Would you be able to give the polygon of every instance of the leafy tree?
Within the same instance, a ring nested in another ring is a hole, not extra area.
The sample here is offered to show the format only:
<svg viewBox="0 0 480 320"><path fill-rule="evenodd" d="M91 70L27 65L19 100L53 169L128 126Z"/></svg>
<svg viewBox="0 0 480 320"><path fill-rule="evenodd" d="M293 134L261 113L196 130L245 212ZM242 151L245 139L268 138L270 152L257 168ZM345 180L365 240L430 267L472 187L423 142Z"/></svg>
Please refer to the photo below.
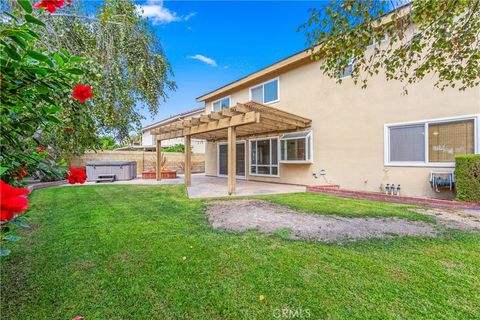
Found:
<svg viewBox="0 0 480 320"><path fill-rule="evenodd" d="M41 20L33 16L33 9L29 1L18 0L22 7L16 14L6 12L1 22L0 41L0 66L1 70L0 111L1 126L0 143L0 174L3 180L9 183L18 184L26 174L42 176L52 174L62 177L61 173L54 169L54 161L49 156L39 140L41 136L59 130L69 133L65 138L66 142L74 141L75 132L68 130L69 123L75 123L75 126L84 128L88 131L93 122L88 106L78 103L72 96L75 85L82 81L82 77L87 71L84 67L84 58L73 56L64 50L50 49L44 45L44 38L36 31L46 26Z"/></svg>
<svg viewBox="0 0 480 320"><path fill-rule="evenodd" d="M114 138L109 136L105 136L107 137L101 137L100 140L100 149L103 150L113 150L118 147Z"/></svg>
<svg viewBox="0 0 480 320"><path fill-rule="evenodd" d="M177 152L181 153L185 152L185 145L183 144L177 144L167 147L162 147L162 152Z"/></svg>
<svg viewBox="0 0 480 320"><path fill-rule="evenodd" d="M37 132L36 138L42 145L49 146L49 153L56 159L64 158L68 160L74 155L79 155L90 149L101 148L100 136L112 136L121 144L125 144L130 140L128 135L142 126L140 122L142 118L136 105L146 106L152 115L157 112L161 102L167 98L167 91L176 89L175 83L171 80L172 70L155 35L142 18L134 2L130 0L104 0L100 7L94 8L86 2L76 1L71 5L51 13L43 10L33 10L29 15L35 19L41 19L44 26L37 26L33 29L40 38L43 48L48 51L54 51L62 47L65 54L83 58L83 65L85 69L84 81L92 86L96 93L89 104L89 114L84 117L72 117L68 110L61 108L56 115L60 123L67 124L63 126L53 125L47 130ZM3 4L5 14L17 12L23 8L15 1L7 0L8 5ZM22 3L30 3L30 0L21 0Z"/></svg>
<svg viewBox="0 0 480 320"><path fill-rule="evenodd" d="M173 90L177 87L171 79L173 72L153 31L142 17L133 0L106 0L91 13L91 6L85 7L86 2L76 1L66 13L47 15L45 32L48 36L50 46L65 48L70 54L85 57L93 62L88 69L94 71L87 75L88 80L99 92L92 98L92 116L99 134L113 136L121 143L127 142L130 134L141 127L141 117L136 106L143 105L147 107L152 115L156 114L162 101L166 99L168 90ZM60 139L64 136L59 132L54 136Z"/></svg>
<svg viewBox="0 0 480 320"><path fill-rule="evenodd" d="M360 82L363 88L367 87L368 79L381 71L385 73L388 80L394 79L404 82L406 91L408 85L422 80L433 75L435 80L434 86L442 90L448 87L457 88L461 90L480 85L480 0L415 0L411 1L343 0L332 1L323 7L311 10L311 16L306 23L299 28L305 32L313 60L323 60L320 68L327 76L334 78L353 61L352 79L356 83Z"/></svg>

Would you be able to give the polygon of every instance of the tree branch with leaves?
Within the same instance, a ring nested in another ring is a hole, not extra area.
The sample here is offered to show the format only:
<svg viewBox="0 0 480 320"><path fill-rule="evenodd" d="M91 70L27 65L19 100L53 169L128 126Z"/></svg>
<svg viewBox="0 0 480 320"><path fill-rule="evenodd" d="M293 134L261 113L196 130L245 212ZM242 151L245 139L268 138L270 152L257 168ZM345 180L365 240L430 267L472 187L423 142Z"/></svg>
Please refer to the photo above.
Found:
<svg viewBox="0 0 480 320"><path fill-rule="evenodd" d="M320 68L327 76L337 79L339 74L354 61L351 75L354 82L360 84L362 88L366 88L371 77L381 72L385 74L387 80L397 80L403 82L406 93L410 84L417 83L431 76L434 80L434 86L442 90L449 87L461 90L478 86L480 82L480 0L415 0L411 1L344 0L332 1L323 7L311 9L311 17L298 29L305 32L312 59L322 61Z"/></svg>

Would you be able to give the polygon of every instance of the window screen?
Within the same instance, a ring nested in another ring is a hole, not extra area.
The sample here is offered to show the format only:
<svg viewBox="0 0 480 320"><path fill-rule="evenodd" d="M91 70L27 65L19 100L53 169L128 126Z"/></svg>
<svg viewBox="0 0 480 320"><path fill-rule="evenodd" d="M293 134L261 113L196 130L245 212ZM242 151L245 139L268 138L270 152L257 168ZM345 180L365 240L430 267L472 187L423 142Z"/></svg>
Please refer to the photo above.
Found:
<svg viewBox="0 0 480 320"><path fill-rule="evenodd" d="M346 77L351 76L353 69L354 59L352 58L350 58L348 62L348 65L343 69L339 71L337 75L337 79L340 79Z"/></svg>
<svg viewBox="0 0 480 320"><path fill-rule="evenodd" d="M466 154L470 154L474 153L474 120L469 120L467 121L461 121L436 124L429 124L429 162L453 162L456 155Z"/></svg>
<svg viewBox="0 0 480 320"><path fill-rule="evenodd" d="M230 99L229 97L219 100L212 103L212 111L216 112L217 111L221 111L222 109L229 108L230 106Z"/></svg>
<svg viewBox="0 0 480 320"><path fill-rule="evenodd" d="M425 161L425 127L422 123L421 125L417 125L393 127L390 128L390 161Z"/></svg>
<svg viewBox="0 0 480 320"><path fill-rule="evenodd" d="M251 95L251 100L254 101L261 103L267 103L278 100L279 99L278 90L278 79L276 79L271 81L250 89Z"/></svg>
<svg viewBox="0 0 480 320"><path fill-rule="evenodd" d="M288 133L284 134L280 142L281 148L280 152L281 156L281 160L284 162L292 161L293 162L309 162L312 160L311 155L311 131L306 131L302 132L296 132Z"/></svg>
<svg viewBox="0 0 480 320"><path fill-rule="evenodd" d="M272 102L273 101L278 100L278 80L274 80L264 85L264 103Z"/></svg>
<svg viewBox="0 0 480 320"><path fill-rule="evenodd" d="M263 103L263 86L261 86L251 89L251 95L252 100L261 103Z"/></svg>
<svg viewBox="0 0 480 320"><path fill-rule="evenodd" d="M268 138L266 139L262 139L254 140L250 141L251 154L250 159L250 175L278 175L278 138Z"/></svg>

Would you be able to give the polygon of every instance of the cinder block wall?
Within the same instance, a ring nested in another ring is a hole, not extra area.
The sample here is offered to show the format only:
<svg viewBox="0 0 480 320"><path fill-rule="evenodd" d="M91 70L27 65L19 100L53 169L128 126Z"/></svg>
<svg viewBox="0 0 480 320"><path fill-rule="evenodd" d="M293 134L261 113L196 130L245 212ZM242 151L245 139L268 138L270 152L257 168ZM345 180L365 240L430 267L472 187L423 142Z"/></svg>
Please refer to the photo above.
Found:
<svg viewBox="0 0 480 320"><path fill-rule="evenodd" d="M146 151L100 151L98 152L88 152L80 157L75 157L72 159L71 166L76 167L85 166L86 162L91 161L136 161L137 165L137 176L141 176L142 172L155 169L156 157L156 152ZM167 168L173 170L177 170L178 173L184 173L184 153L168 153L164 152L163 154L167 159ZM192 173L201 173L205 172L205 153L192 153Z"/></svg>

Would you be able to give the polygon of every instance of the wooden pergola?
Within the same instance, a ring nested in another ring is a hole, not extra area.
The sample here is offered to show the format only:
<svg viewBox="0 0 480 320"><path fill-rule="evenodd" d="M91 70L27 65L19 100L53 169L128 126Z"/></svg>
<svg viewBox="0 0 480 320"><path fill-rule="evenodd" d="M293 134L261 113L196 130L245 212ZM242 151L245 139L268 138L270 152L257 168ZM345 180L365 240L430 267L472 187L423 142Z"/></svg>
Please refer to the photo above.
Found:
<svg viewBox="0 0 480 320"><path fill-rule="evenodd" d="M191 138L204 139L210 141L227 140L228 146L228 194L231 195L235 193L236 180L236 143L237 137L241 137L245 138L262 134L283 133L307 128L311 125L311 120L282 110L251 101L247 103L237 103L236 106L216 112L213 112L186 120L179 119L179 120L170 124L153 128L150 133L156 136L156 147L157 157L156 170L157 180L161 180L161 141L175 138L184 137L185 149L185 186L191 186Z"/></svg>

